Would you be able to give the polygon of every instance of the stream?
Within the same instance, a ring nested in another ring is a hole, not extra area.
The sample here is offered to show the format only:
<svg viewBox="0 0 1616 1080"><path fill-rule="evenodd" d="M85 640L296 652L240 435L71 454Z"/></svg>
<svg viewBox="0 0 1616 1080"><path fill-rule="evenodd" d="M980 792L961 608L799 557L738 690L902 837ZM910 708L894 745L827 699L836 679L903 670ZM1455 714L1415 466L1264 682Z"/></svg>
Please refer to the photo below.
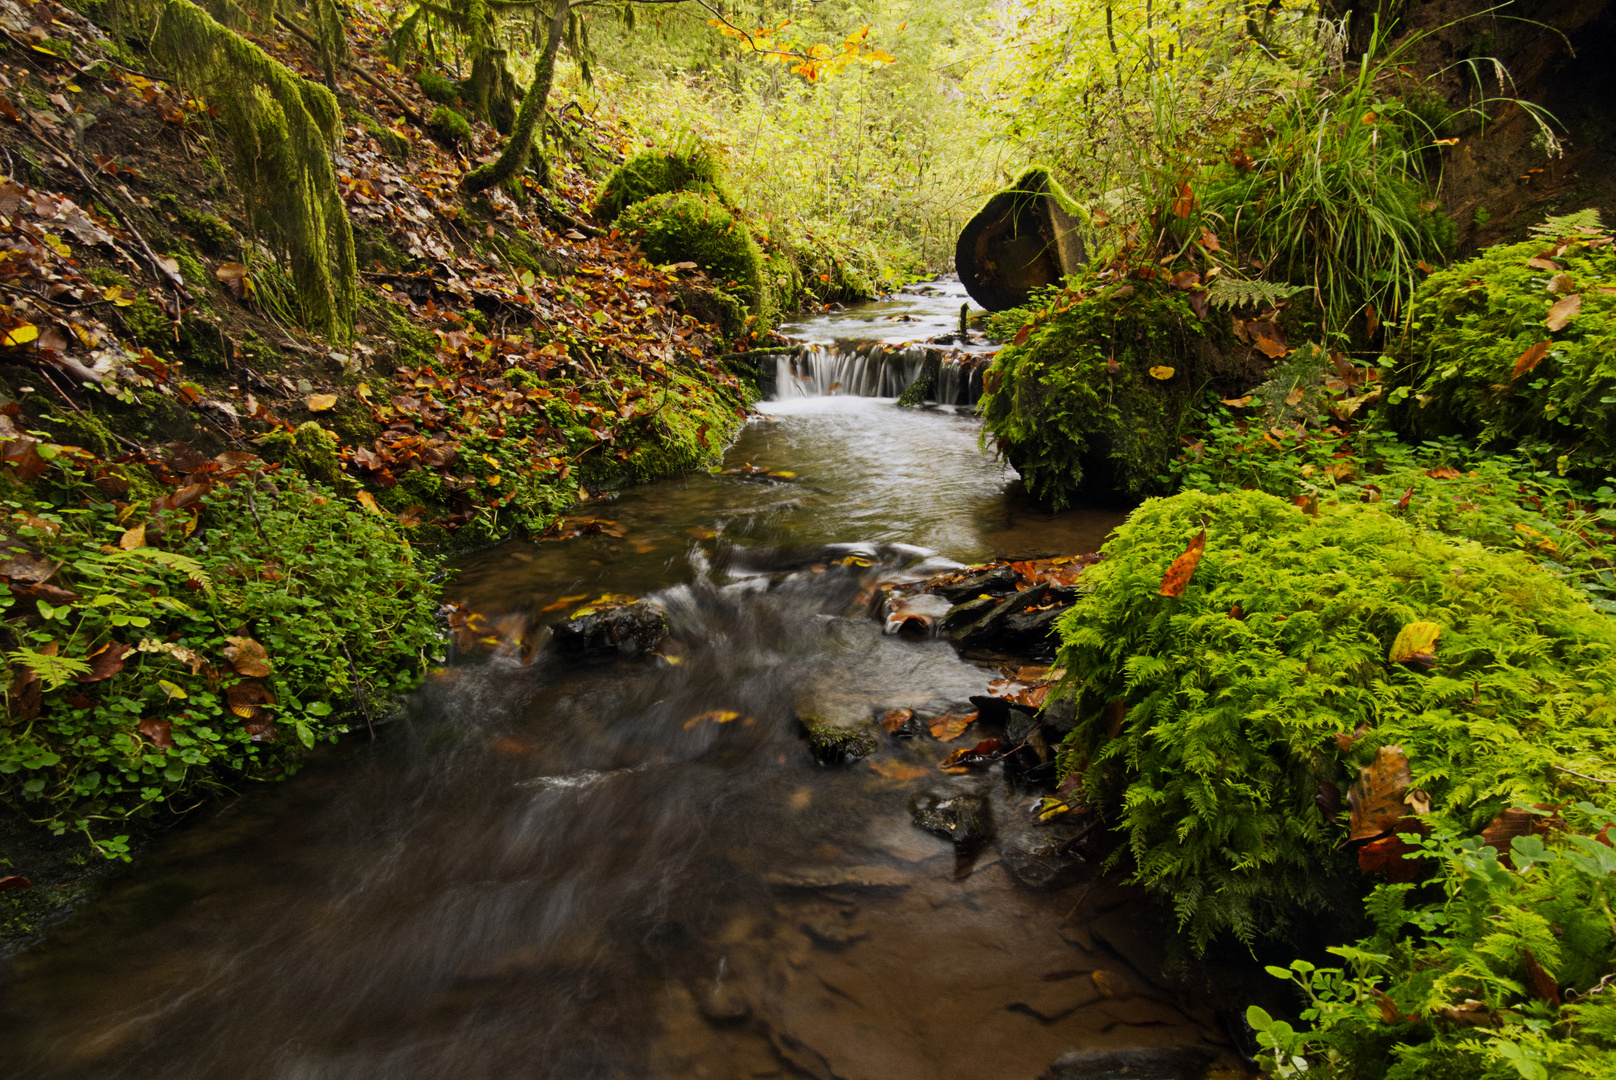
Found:
<svg viewBox="0 0 1616 1080"><path fill-rule="evenodd" d="M963 562L1092 552L1122 517L1109 509L1047 513L1022 494L1013 472L982 453L967 402L979 341L952 344L934 406L897 409L890 399L918 369L916 342L958 329L958 283L940 283L789 329L814 348L781 364L775 393L726 454L723 471L649 484L578 507L573 539L509 542L464 560L447 593L475 613L486 640L434 675L376 740L323 749L295 780L249 790L171 833L17 962L0 992L0 1077L332 1080L832 1077L844 1080L1190 1080L1247 1075L1228 1033L1230 1002L1209 971L1183 985L1164 976L1166 923L1137 893L1093 868L1070 883L1031 889L1011 872L1008 852L1035 829L1038 792L1012 786L998 768L957 776L936 771L944 749L927 738L885 742L871 760L828 769L814 764L796 717L809 707L934 715L963 707L1001 672L963 660L944 641L888 635L856 606L879 582L913 580ZM673 637L656 657L584 663L542 648L548 625L600 593L651 595L667 610ZM910 819L915 798L986 791L1000 838L970 860Z"/></svg>

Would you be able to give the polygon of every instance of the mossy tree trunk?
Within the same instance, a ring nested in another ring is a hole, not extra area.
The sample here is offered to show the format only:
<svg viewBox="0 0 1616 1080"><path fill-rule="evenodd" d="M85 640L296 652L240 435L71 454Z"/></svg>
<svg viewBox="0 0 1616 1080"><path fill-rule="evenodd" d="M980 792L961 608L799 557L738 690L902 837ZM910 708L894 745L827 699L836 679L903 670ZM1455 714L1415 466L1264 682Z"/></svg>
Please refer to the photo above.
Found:
<svg viewBox="0 0 1616 1080"><path fill-rule="evenodd" d="M467 173L460 184L465 191L475 193L505 182L518 175L526 165L531 152L536 129L545 111L554 79L556 60L560 45L567 32L570 12L570 0L555 0L549 31L544 50L535 69L533 81L524 97L509 139L498 160ZM541 169L542 181L549 184L548 167Z"/></svg>

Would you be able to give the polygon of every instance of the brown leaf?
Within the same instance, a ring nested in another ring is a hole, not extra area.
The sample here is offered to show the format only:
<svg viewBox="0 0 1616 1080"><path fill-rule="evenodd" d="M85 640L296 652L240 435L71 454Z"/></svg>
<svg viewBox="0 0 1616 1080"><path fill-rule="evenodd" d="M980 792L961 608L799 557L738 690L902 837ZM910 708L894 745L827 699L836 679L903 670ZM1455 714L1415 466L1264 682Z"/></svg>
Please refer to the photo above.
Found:
<svg viewBox="0 0 1616 1080"><path fill-rule="evenodd" d="M86 658L91 670L87 674L75 676L74 681L80 683L89 683L101 681L117 675L124 669L126 656L132 651L130 646L117 642L110 642Z"/></svg>
<svg viewBox="0 0 1616 1080"><path fill-rule="evenodd" d="M1025 345L1031 334L1033 327L1031 323L1024 323L1018 331L1012 343L1013 347L1019 347Z"/></svg>
<svg viewBox="0 0 1616 1080"><path fill-rule="evenodd" d="M1462 478L1463 474L1457 469L1451 466L1442 466L1437 468L1426 471L1426 475L1434 479L1444 480Z"/></svg>
<svg viewBox="0 0 1616 1080"><path fill-rule="evenodd" d="M224 655L238 674L254 678L264 678L271 674L272 666L262 645L250 637L230 636L226 638L227 644L223 651Z"/></svg>
<svg viewBox="0 0 1616 1080"><path fill-rule="evenodd" d="M1380 326L1380 320L1375 305L1371 303L1366 306L1366 324L1367 334L1370 338L1374 337Z"/></svg>
<svg viewBox="0 0 1616 1080"><path fill-rule="evenodd" d="M274 704L275 700L263 683L253 679L246 679L226 689L226 700L231 712L242 720L244 728L255 742L275 742L277 735L272 715L265 706Z"/></svg>
<svg viewBox="0 0 1616 1080"><path fill-rule="evenodd" d="M914 717L913 709L901 708L888 711L882 716L881 721L884 730L890 735L896 732Z"/></svg>
<svg viewBox="0 0 1616 1080"><path fill-rule="evenodd" d="M38 442L30 438L19 438L0 443L0 460L15 470L17 479L25 483L36 479L47 471L48 465L37 452Z"/></svg>
<svg viewBox="0 0 1616 1080"><path fill-rule="evenodd" d="M1187 300L1197 317L1203 321L1207 319L1210 309L1208 295L1204 289L1192 289L1189 294Z"/></svg>
<svg viewBox="0 0 1616 1080"><path fill-rule="evenodd" d="M0 891L31 888L33 883L27 878L20 875L10 875L5 877L0 877Z"/></svg>
<svg viewBox="0 0 1616 1080"><path fill-rule="evenodd" d="M1553 341L1541 341L1527 348L1517 360L1511 374L1511 379L1517 378L1521 375L1534 369L1548 353L1553 346Z"/></svg>
<svg viewBox="0 0 1616 1080"><path fill-rule="evenodd" d="M1582 294L1578 293L1566 297L1555 303L1549 310L1546 320L1547 329L1551 332L1556 332L1564 328L1580 311L1582 300Z"/></svg>
<svg viewBox="0 0 1616 1080"><path fill-rule="evenodd" d="M1435 646L1442 631L1441 625L1433 622L1415 622L1406 625L1401 629L1388 654L1388 660L1392 663L1414 663L1430 669L1436 663Z"/></svg>
<svg viewBox="0 0 1616 1080"><path fill-rule="evenodd" d="M1275 359L1285 356L1289 351L1287 338L1279 324L1268 319L1253 319L1245 322L1245 328L1250 333L1254 347L1269 357Z"/></svg>
<svg viewBox="0 0 1616 1080"><path fill-rule="evenodd" d="M1556 980L1541 966L1530 947L1523 950L1523 961L1527 978L1527 986L1533 997L1555 1006L1562 1004Z"/></svg>
<svg viewBox="0 0 1616 1080"><path fill-rule="evenodd" d="M1541 256L1537 256L1527 260L1526 265L1530 267L1547 271L1553 273L1558 273L1563 269L1559 264Z"/></svg>
<svg viewBox="0 0 1616 1080"><path fill-rule="evenodd" d="M1218 252L1222 250L1218 239L1215 234L1208 229L1203 227L1200 234L1200 244L1207 252Z"/></svg>
<svg viewBox="0 0 1616 1080"><path fill-rule="evenodd" d="M1481 835L1484 844L1495 849L1499 854L1502 861L1508 861L1511 848L1511 841L1517 836L1536 835L1543 836L1564 827L1564 821L1557 815L1536 814L1530 809L1522 807L1512 807L1504 810L1483 829ZM1541 806L1537 809L1551 809L1546 806Z"/></svg>
<svg viewBox="0 0 1616 1080"><path fill-rule="evenodd" d="M140 721L137 727L140 732L144 736L156 746L162 749L167 749L173 747L172 732L172 722L148 718Z"/></svg>
<svg viewBox="0 0 1616 1080"><path fill-rule="evenodd" d="M1358 862L1361 870L1367 873L1381 873L1389 883L1411 883L1419 876L1423 860L1403 857L1420 849L1403 841L1399 835L1393 834L1384 836L1361 847L1358 852ZM1418 831L1410 827L1401 831Z"/></svg>
<svg viewBox="0 0 1616 1080"><path fill-rule="evenodd" d="M1367 735L1370 729L1366 724L1359 724L1352 733L1337 733L1334 738L1341 753L1347 753L1355 743Z"/></svg>
<svg viewBox="0 0 1616 1080"><path fill-rule="evenodd" d="M1185 270L1177 273L1173 276L1170 283L1173 288L1183 291L1187 291L1193 288L1201 282L1200 274L1193 270Z"/></svg>
<svg viewBox="0 0 1616 1080"><path fill-rule="evenodd" d="M408 528L420 525L426 518L426 510L423 506L415 505L407 508L397 515L397 520L401 526Z"/></svg>
<svg viewBox="0 0 1616 1080"><path fill-rule="evenodd" d="M1414 486L1410 485L1400 498L1395 505L1398 510L1407 510L1415 490Z"/></svg>
<svg viewBox="0 0 1616 1080"><path fill-rule="evenodd" d="M1203 556L1208 532L1204 528L1190 541L1184 553L1177 557L1165 572L1158 594L1169 597L1179 597L1183 595L1197 566Z"/></svg>
<svg viewBox="0 0 1616 1080"><path fill-rule="evenodd" d="M25 554L11 557L0 563L0 576L14 582L33 584L43 583L53 576L62 564L41 555Z"/></svg>
<svg viewBox="0 0 1616 1080"><path fill-rule="evenodd" d="M979 713L974 711L964 715L948 713L931 721L928 728L932 736L940 741L947 742L959 737L978 717Z"/></svg>
<svg viewBox="0 0 1616 1080"><path fill-rule="evenodd" d="M1367 839L1383 835L1405 816L1404 796L1413 779L1408 760L1401 747L1395 744L1379 747L1374 763L1360 769L1358 779L1348 792L1347 800L1351 809L1349 840Z"/></svg>
<svg viewBox="0 0 1616 1080"><path fill-rule="evenodd" d="M932 774L932 770L924 766L891 760L868 760L870 767L880 775L888 779L903 781L914 779Z"/></svg>
<svg viewBox="0 0 1616 1080"><path fill-rule="evenodd" d="M939 769L946 771L961 771L990 764L997 760L1003 745L1001 740L995 738L981 741L973 747L957 749L951 753L938 765Z"/></svg>
<svg viewBox="0 0 1616 1080"><path fill-rule="evenodd" d="M367 491L361 490L355 496L356 500L367 510L376 515L386 517L391 516L379 506L374 497Z"/></svg>
<svg viewBox="0 0 1616 1080"><path fill-rule="evenodd" d="M1297 387L1291 390L1287 395L1284 402L1288 406L1296 406L1301 402L1304 396L1304 389Z"/></svg>

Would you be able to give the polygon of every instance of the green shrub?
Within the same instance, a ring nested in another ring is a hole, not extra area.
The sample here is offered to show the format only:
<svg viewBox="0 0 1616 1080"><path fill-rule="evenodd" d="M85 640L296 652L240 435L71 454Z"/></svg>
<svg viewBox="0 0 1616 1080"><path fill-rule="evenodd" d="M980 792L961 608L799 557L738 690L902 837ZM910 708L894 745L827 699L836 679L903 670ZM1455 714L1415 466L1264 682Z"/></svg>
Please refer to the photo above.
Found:
<svg viewBox="0 0 1616 1080"><path fill-rule="evenodd" d="M1344 825L1329 822L1315 803L1334 785L1342 792L1381 745L1401 745L1440 825L1474 831L1508 805L1555 801L1589 786L1572 773L1599 770L1616 740L1616 624L1524 558L1415 529L1366 504L1319 505L1317 517L1266 493L1242 491L1216 495L1192 492L1143 504L1105 546L1105 559L1084 576L1088 591L1060 621L1060 661L1078 695L1078 724L1063 746L1062 771L1080 773L1090 798L1116 807L1139 882L1170 899L1194 947L1227 930L1246 940L1324 902L1332 873L1348 873ZM1388 662L1389 649L1405 625L1426 620L1442 627L1429 671ZM1165 571L1204 527L1206 551L1182 597L1159 596ZM1343 752L1335 739L1361 727L1365 731Z"/></svg>
<svg viewBox="0 0 1616 1080"><path fill-rule="evenodd" d="M629 207L618 220L619 227L636 239L647 255L656 263L694 262L708 272L717 287L735 293L751 311L759 311L763 299L762 253L749 231L715 196L691 192L673 192L650 197Z"/></svg>
<svg viewBox="0 0 1616 1080"><path fill-rule="evenodd" d="M1343 1080L1535 1080L1616 1075L1616 994L1607 982L1616 958L1616 928L1609 912L1616 897L1616 853L1597 839L1616 816L1587 802L1567 811L1569 829L1549 826L1546 836L1514 836L1504 855L1478 837L1460 841L1445 832L1415 843L1439 873L1438 898L1409 884L1379 885L1365 905L1376 932L1355 945L1330 949L1346 961L1346 968L1318 968L1303 960L1269 972L1294 983L1306 1005L1299 1016L1311 1029L1303 1032L1257 1008L1249 1017L1267 1051L1261 1063L1276 1076L1298 1076L1297 1059L1307 1064L1306 1076Z"/></svg>
<svg viewBox="0 0 1616 1080"><path fill-rule="evenodd" d="M732 203L723 188L718 160L710 150L698 144L683 148L647 150L637 154L613 170L597 194L594 213L602 220L611 224L629 207L653 196L685 191L711 196L727 207Z"/></svg>
<svg viewBox="0 0 1616 1080"><path fill-rule="evenodd" d="M1228 314L1214 309L1206 322L1196 316L1186 293L1163 283L1085 273L1033 307L1006 312L994 320L998 327L1026 326L1028 336L1001 349L984 378L984 395L978 408L984 419L984 441L992 440L1020 474L1030 493L1059 509L1083 497L1138 496L1160 493L1183 434L1196 430L1209 382L1241 389L1258 379L1259 370L1230 362L1216 344L1230 344Z"/></svg>
<svg viewBox="0 0 1616 1080"><path fill-rule="evenodd" d="M126 514L87 483L63 453L50 479L66 497L46 502L14 497L5 502L6 558L62 564L43 587L19 585L15 563L0 596L4 635L13 678L0 728L0 798L36 822L83 832L108 856L123 850L116 822L180 796L245 778L267 778L295 770L308 748L389 709L394 696L408 689L438 647L430 561L412 553L391 522L288 473L257 483L247 475L216 481L199 505L194 531L187 531L188 512Z"/></svg>
<svg viewBox="0 0 1616 1080"><path fill-rule="evenodd" d="M1415 294L1411 332L1398 351L1391 421L1402 431L1419 436L1461 434L1508 447L1524 441L1552 443L1560 447L1568 467L1597 479L1616 469L1616 248L1606 230L1560 218L1539 229L1547 238L1491 248L1475 258L1429 276ZM1550 331L1546 324L1551 308L1574 295L1580 297L1580 308L1561 329ZM1548 342L1547 352L1527 371L1529 349Z"/></svg>

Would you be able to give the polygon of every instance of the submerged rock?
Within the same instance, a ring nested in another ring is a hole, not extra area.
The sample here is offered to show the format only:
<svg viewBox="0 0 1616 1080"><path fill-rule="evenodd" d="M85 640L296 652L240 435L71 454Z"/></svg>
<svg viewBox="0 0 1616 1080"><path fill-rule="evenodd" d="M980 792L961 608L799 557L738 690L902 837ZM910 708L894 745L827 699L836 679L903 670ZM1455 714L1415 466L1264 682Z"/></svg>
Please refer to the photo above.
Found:
<svg viewBox="0 0 1616 1080"><path fill-rule="evenodd" d="M1215 1060L1214 1055L1201 1047L1165 1047L1133 1050L1075 1050L1062 1055L1039 1080L1201 1080Z"/></svg>
<svg viewBox="0 0 1616 1080"><path fill-rule="evenodd" d="M954 842L957 854L963 856L973 855L993 840L993 821L988 796L983 793L969 793L947 797L928 792L918 797L911 805L914 823L921 828L948 837Z"/></svg>
<svg viewBox="0 0 1616 1080"><path fill-rule="evenodd" d="M563 651L588 655L613 654L631 656L652 651L668 633L667 615L660 607L642 600L589 607L554 628L554 643Z"/></svg>
<svg viewBox="0 0 1616 1080"><path fill-rule="evenodd" d="M804 718L803 723L806 730L810 752L819 766L828 766L844 764L860 760L870 755L877 749L878 741L869 726L850 727L825 723L809 718Z"/></svg>

